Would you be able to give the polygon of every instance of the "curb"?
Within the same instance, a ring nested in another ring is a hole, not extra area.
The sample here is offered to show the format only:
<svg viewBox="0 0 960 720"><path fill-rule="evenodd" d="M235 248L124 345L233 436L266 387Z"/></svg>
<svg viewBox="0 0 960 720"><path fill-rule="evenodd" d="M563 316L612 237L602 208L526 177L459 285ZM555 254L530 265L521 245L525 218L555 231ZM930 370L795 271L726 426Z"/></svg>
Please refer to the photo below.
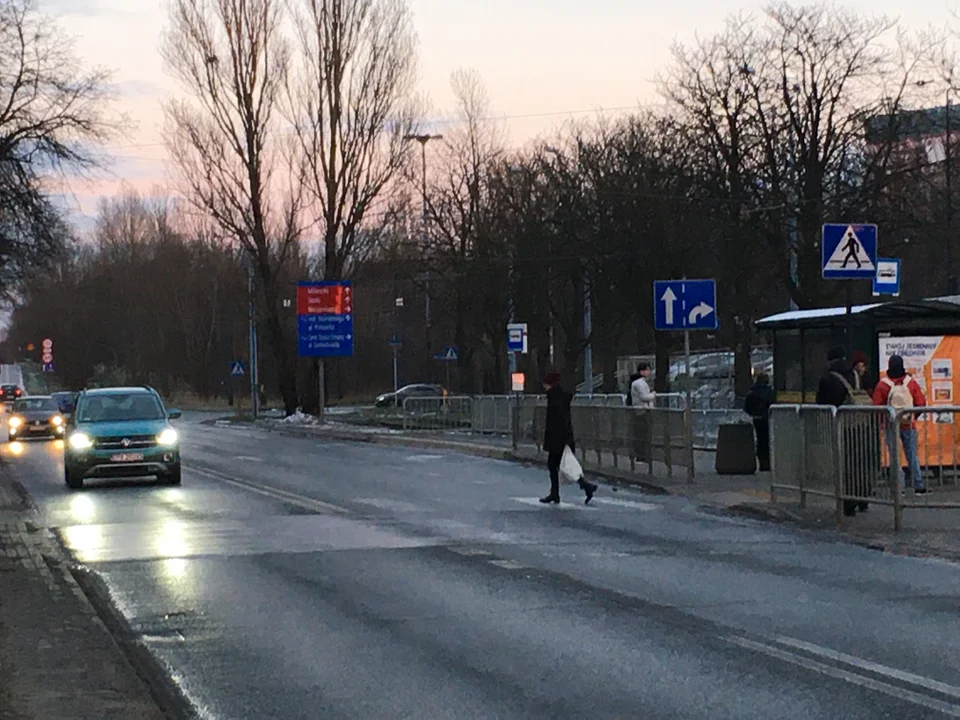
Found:
<svg viewBox="0 0 960 720"><path fill-rule="evenodd" d="M172 720L200 720L200 716L189 700L171 676L167 669L133 633L126 619L114 605L104 581L93 571L73 561L65 547L59 532L54 532L60 554L67 556L63 560L70 574L127 661L145 684L161 712Z"/></svg>

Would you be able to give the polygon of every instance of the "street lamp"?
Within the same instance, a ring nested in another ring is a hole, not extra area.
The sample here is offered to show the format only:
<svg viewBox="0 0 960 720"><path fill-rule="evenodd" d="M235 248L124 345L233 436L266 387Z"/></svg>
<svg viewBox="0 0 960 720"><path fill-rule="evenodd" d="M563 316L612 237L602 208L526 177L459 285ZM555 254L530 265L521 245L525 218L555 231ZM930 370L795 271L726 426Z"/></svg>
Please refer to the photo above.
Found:
<svg viewBox="0 0 960 720"><path fill-rule="evenodd" d="M421 239L423 250L427 249L428 240L427 225L428 219L427 196L426 161L426 144L432 140L442 140L444 136L437 134L409 134L404 136L405 141L415 141L420 143L422 160L421 189L422 196ZM431 340L430 293L430 272L428 267L426 274L425 326L427 355L428 359L432 357Z"/></svg>
<svg viewBox="0 0 960 720"><path fill-rule="evenodd" d="M256 317L255 294L255 268L253 259L249 253L244 253L243 258L243 265L247 273L248 281L249 307L249 368L251 403L251 415L254 420L258 419L259 413L258 335Z"/></svg>

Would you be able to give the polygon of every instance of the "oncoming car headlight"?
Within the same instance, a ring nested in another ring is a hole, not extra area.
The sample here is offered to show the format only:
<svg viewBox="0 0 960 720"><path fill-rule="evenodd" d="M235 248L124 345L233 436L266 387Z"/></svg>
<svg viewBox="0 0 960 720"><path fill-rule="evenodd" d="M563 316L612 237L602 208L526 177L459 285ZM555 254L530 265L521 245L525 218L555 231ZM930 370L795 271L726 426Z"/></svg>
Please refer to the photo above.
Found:
<svg viewBox="0 0 960 720"><path fill-rule="evenodd" d="M80 432L76 432L69 436L69 443L71 447L76 450L84 450L92 447L93 443L90 437L84 433Z"/></svg>
<svg viewBox="0 0 960 720"><path fill-rule="evenodd" d="M56 415L51 418L51 422L53 425L58 427L63 425L64 421L63 417L59 415Z"/></svg>
<svg viewBox="0 0 960 720"><path fill-rule="evenodd" d="M22 418L15 416L9 419L8 423L10 427L15 429L20 427L23 423Z"/></svg>
<svg viewBox="0 0 960 720"><path fill-rule="evenodd" d="M177 444L179 437L177 431L172 428L165 428L157 437L157 441L159 445L171 447Z"/></svg>

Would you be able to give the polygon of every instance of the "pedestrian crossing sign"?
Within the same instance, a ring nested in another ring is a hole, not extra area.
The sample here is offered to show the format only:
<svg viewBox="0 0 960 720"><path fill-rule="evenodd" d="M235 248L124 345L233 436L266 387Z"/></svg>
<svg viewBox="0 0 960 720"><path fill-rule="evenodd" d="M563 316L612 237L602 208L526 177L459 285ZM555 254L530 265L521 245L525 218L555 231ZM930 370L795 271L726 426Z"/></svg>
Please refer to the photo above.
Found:
<svg viewBox="0 0 960 720"><path fill-rule="evenodd" d="M864 224L828 224L823 226L821 247L822 251L822 278L827 279L874 279L877 273L877 226Z"/></svg>

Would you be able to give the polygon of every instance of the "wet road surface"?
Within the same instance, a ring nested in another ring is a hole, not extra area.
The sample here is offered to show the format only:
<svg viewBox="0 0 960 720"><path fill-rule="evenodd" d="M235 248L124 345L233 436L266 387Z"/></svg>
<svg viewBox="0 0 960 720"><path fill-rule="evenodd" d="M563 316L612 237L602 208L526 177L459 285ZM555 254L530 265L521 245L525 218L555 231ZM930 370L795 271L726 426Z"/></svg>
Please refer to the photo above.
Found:
<svg viewBox="0 0 960 720"><path fill-rule="evenodd" d="M218 718L914 718L960 717L960 620L960 567L946 563L888 556L788 528L707 514L681 500L606 489L586 508L577 488L566 487L561 507L541 507L536 499L546 488L543 470L440 452L286 438L266 432L209 426L190 416L181 423L185 468L182 488L145 483L90 483L82 492L70 492L62 482L62 449L55 443L4 444L3 456L75 557L101 576L128 623L175 678L203 717Z"/></svg>

